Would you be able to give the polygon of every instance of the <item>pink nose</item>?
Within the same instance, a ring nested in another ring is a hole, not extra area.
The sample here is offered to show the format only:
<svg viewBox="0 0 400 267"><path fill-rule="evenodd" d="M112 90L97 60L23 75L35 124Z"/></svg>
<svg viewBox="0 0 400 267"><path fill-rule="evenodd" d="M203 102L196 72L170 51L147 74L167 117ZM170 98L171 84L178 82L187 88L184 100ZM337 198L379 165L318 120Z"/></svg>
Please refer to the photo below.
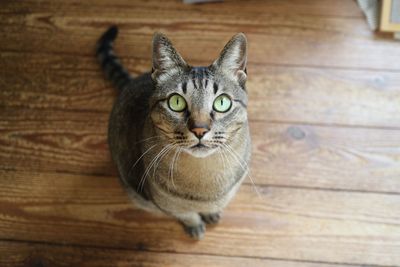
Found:
<svg viewBox="0 0 400 267"><path fill-rule="evenodd" d="M189 130L192 132L200 139L208 132L208 129L204 128L193 128Z"/></svg>

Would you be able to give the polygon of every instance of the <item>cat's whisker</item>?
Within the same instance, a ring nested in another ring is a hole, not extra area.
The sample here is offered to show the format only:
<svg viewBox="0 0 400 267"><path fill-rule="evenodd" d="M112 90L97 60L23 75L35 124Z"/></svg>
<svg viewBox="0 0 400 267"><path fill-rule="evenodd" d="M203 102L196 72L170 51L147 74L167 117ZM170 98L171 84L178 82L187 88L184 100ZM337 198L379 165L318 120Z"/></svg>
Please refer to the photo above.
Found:
<svg viewBox="0 0 400 267"><path fill-rule="evenodd" d="M170 164L169 165L169 170L168 174L171 180L171 182L174 188L176 189L176 187L174 183L173 177L174 167L174 162L178 153L180 149L178 148L175 152L174 156L173 156Z"/></svg>
<svg viewBox="0 0 400 267"><path fill-rule="evenodd" d="M262 197L250 173L250 169L247 163L246 162L244 166L243 163L240 159L240 158L237 154L229 145L225 144L224 145L225 147L231 154L241 167L245 173L246 171L248 176L252 184L254 189L258 196L258 197L262 198Z"/></svg>
<svg viewBox="0 0 400 267"><path fill-rule="evenodd" d="M161 150L152 160L147 167L143 175L142 176L138 186L138 189L141 188L140 191L142 191L145 183L145 181L151 169L157 161L159 157L163 155L163 153L168 152L170 148L174 146L174 144L168 144L168 145L161 149Z"/></svg>
<svg viewBox="0 0 400 267"><path fill-rule="evenodd" d="M223 167L224 171L226 168L225 161L222 154L221 150L217 150L217 152L219 155L222 162Z"/></svg>
<svg viewBox="0 0 400 267"><path fill-rule="evenodd" d="M178 147L177 153L175 154L173 159L172 161L171 180L171 181L175 189L176 189L174 182L173 175L174 177L174 172L176 163L178 162L179 156L182 150L182 148Z"/></svg>
<svg viewBox="0 0 400 267"><path fill-rule="evenodd" d="M178 162L181 154L183 150L182 148L179 148L179 152L177 157L176 164ZM177 167L176 169L178 169ZM179 166L179 165L178 164L178 166Z"/></svg>
<svg viewBox="0 0 400 267"><path fill-rule="evenodd" d="M188 126L189 116L188 117L185 122L184 125L187 126Z"/></svg>
<svg viewBox="0 0 400 267"><path fill-rule="evenodd" d="M162 158L162 155L161 155L156 159L156 163L155 161L153 168L153 173L151 177L155 177L156 171L158 167L160 162L161 162ZM174 146L171 146L171 150L173 147Z"/></svg>
<svg viewBox="0 0 400 267"><path fill-rule="evenodd" d="M223 148L225 147L221 146L220 149L221 153L225 159L228 164L229 164L228 168L232 176L233 176L233 171L231 167L233 165L228 163L231 163Z"/></svg>
<svg viewBox="0 0 400 267"><path fill-rule="evenodd" d="M130 174L137 164L143 157L145 155L152 149L159 144L156 144L152 146L143 153L142 154L131 167L128 173L129 176Z"/></svg>
<svg viewBox="0 0 400 267"><path fill-rule="evenodd" d="M135 144L134 142L135 145L140 143L144 142L157 138L161 139L163 137L159 136L151 136L153 137L146 138L136 142Z"/></svg>
<svg viewBox="0 0 400 267"><path fill-rule="evenodd" d="M179 149L180 151L179 145L178 143L178 145L174 145L169 151L162 156L160 157L159 162L163 159L162 158L166 156L171 150L176 149L177 149L173 157L172 162L176 158L177 152L179 155ZM168 176L172 175L171 179L172 181L172 185L173 183L174 188L176 188L174 183L173 176L173 169L172 172L171 171L171 163L169 166L168 172ZM173 168L173 164L172 167Z"/></svg>
<svg viewBox="0 0 400 267"><path fill-rule="evenodd" d="M146 169L144 173L141 178L138 188L141 192L142 191L145 183L145 181L147 178L151 169L157 161L158 157L166 150L168 150L168 146L166 147L164 147L152 160Z"/></svg>
<svg viewBox="0 0 400 267"><path fill-rule="evenodd" d="M238 127L233 130L229 132L229 135L233 135L234 134L242 128L243 127Z"/></svg>
<svg viewBox="0 0 400 267"><path fill-rule="evenodd" d="M156 170L157 167L161 160L163 156L169 153L175 146L175 144L174 143L166 145L166 146L161 150L159 154L157 154L155 158L154 158L152 162L154 163L152 165L153 169L153 177L154 177Z"/></svg>
<svg viewBox="0 0 400 267"><path fill-rule="evenodd" d="M175 144L174 144L167 150L169 151L167 151L161 155L159 157L153 168L153 177L152 175L153 179L156 175L155 174L159 164L163 159L166 155L168 155L170 151L177 147L179 146Z"/></svg>

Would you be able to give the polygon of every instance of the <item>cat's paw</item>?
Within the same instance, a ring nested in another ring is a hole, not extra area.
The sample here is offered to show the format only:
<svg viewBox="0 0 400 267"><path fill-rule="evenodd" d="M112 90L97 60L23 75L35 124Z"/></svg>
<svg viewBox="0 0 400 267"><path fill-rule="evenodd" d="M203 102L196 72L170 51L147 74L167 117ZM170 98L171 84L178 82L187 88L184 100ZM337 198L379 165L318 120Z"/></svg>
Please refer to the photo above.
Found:
<svg viewBox="0 0 400 267"><path fill-rule="evenodd" d="M204 236L206 228L204 223L202 221L200 224L196 225L184 225L185 232L191 237L196 240L201 240Z"/></svg>
<svg viewBox="0 0 400 267"><path fill-rule="evenodd" d="M200 215L203 221L204 222L208 224L217 224L219 221L221 217L221 214L219 213L206 213L208 214L201 213Z"/></svg>

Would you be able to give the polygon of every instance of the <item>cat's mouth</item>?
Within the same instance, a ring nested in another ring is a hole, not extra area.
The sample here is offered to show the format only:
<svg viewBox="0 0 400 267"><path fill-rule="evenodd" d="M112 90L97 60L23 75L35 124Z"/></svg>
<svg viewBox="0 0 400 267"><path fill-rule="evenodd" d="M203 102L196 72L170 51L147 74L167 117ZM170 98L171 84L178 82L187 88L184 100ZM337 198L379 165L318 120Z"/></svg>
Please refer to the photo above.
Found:
<svg viewBox="0 0 400 267"><path fill-rule="evenodd" d="M198 143L194 145L189 147L187 150L188 153L195 157L202 158L206 157L212 154L214 150L213 148L206 145L200 142L198 142Z"/></svg>
<svg viewBox="0 0 400 267"><path fill-rule="evenodd" d="M196 144L191 147L193 149L202 149L209 148L209 147L199 142L199 143Z"/></svg>

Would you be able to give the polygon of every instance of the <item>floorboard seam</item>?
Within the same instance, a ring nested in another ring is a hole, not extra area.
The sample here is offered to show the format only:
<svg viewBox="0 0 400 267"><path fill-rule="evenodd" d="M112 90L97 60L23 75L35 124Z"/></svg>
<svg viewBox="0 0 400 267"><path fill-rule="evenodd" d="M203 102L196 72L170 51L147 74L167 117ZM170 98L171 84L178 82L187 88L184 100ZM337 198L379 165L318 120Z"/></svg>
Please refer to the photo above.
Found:
<svg viewBox="0 0 400 267"><path fill-rule="evenodd" d="M293 64L286 63L264 62L266 63L258 62L247 62L251 65L262 66L272 66L292 68L306 68L319 70L322 69L343 70L360 71L383 72L388 72L399 73L400 69L382 68L377 68L355 67L335 66L315 65ZM87 54L79 54L67 52L55 52L33 51L25 50L25 51L9 49L5 49L0 52L0 54L7 53L12 53L44 55L56 55L60 56L61 55L78 57L95 58L94 53L93 55ZM145 60L150 62L152 58L146 57L141 57L125 56L120 58L123 60ZM95 42L94 40L93 51L95 47Z"/></svg>
<svg viewBox="0 0 400 267"><path fill-rule="evenodd" d="M310 187L294 185L264 184L258 184L256 181L254 184L251 182L243 182L244 185L251 186L266 188L270 187L275 188L280 188L297 189L304 190L327 191L335 192L354 193L376 194L383 195L400 195L400 192L386 191L376 191L351 189L333 188L314 187ZM113 175L112 174L90 173L83 173L64 171L51 171L44 170L40 171L36 171L33 173L56 174L64 174L76 176L82 175L92 177L108 177L111 179L117 179L117 174ZM26 170L16 169L12 169L0 166L0 171L13 172L29 172Z"/></svg>
<svg viewBox="0 0 400 267"><path fill-rule="evenodd" d="M282 258L266 257L254 256L232 255L228 255L207 253L193 253L187 252L165 251L148 250L138 249L132 249L124 247L117 247L103 246L89 245L70 243L62 243L43 241L26 240L14 239L0 239L0 242L18 243L22 243L44 245L56 247L72 247L94 249L122 250L123 251L138 251L148 253L173 254L189 255L204 256L209 256L231 258L255 259L266 260L278 261L295 262L304 263L325 264L336 265L357 266L361 265L371 267L399 267L394 265L378 265L362 263L355 263L333 262L318 261L308 260L288 259Z"/></svg>
<svg viewBox="0 0 400 267"><path fill-rule="evenodd" d="M321 123L301 121L294 121L286 120L288 121L280 120L272 120L252 119L250 117L249 121L252 122L262 122L272 124L291 124L296 125L313 126L329 128L340 128L361 129L382 130L389 130L400 131L400 127L394 126L380 126L366 125L356 124L352 125L348 124L332 123Z"/></svg>

